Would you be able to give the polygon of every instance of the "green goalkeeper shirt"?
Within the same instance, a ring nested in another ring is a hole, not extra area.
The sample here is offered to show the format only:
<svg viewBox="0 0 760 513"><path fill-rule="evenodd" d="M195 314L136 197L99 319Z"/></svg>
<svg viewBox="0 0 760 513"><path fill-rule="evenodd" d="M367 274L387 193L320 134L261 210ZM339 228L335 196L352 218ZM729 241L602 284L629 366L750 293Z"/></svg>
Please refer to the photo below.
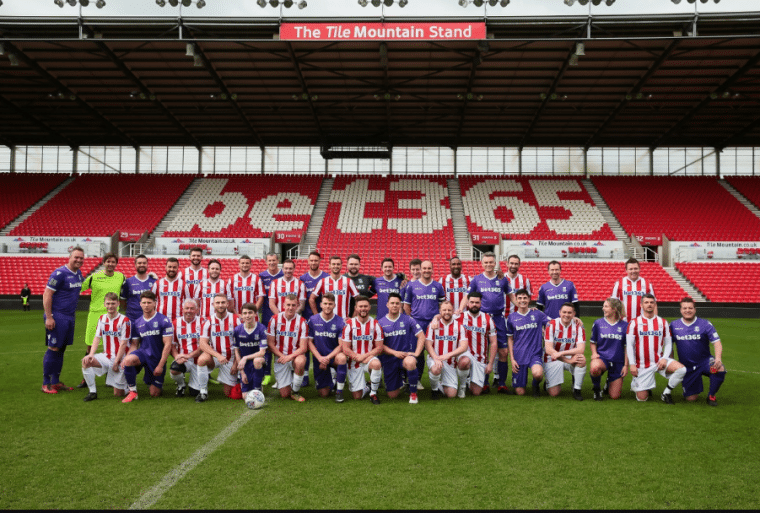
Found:
<svg viewBox="0 0 760 513"><path fill-rule="evenodd" d="M104 300L105 296L108 292L114 292L118 297L120 293L122 285L125 280L125 276L120 272L116 271L113 276L107 276L102 270L90 274L85 279L82 286L82 291L92 289L90 308L90 312L105 312Z"/></svg>

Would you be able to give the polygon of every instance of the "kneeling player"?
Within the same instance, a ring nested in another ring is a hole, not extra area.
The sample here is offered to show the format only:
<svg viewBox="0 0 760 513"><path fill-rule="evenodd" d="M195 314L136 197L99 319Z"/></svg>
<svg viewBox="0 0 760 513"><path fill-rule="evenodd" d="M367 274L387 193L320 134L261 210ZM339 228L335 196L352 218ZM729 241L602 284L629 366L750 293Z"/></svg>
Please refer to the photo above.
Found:
<svg viewBox="0 0 760 513"><path fill-rule="evenodd" d="M225 293L215 295L213 302L214 312L209 319L209 334L208 339L201 339L200 345L203 352L198 359L198 365L207 367L209 374L214 368L219 367L218 379L224 386L224 392L227 397L231 397L232 391L238 385L237 371L232 344L235 327L241 324L240 317L228 310L228 299ZM201 389L202 394L208 392Z"/></svg>
<svg viewBox="0 0 760 513"><path fill-rule="evenodd" d="M309 348L313 356L313 365L316 387L321 397L328 397L333 386L332 368L336 368L336 403L342 403L344 399L343 394L347 373L347 358L341 351L341 346L339 342L345 323L343 318L335 314L335 295L329 292L323 295L320 302L321 312L311 316L308 322L309 332Z"/></svg>
<svg viewBox="0 0 760 513"><path fill-rule="evenodd" d="M174 320L174 337L172 347L172 356L174 360L170 367L170 377L175 381L177 388L175 393L176 397L185 397L185 373L190 372L190 379L189 383L190 395L195 397L196 402L204 402L207 398L207 390L209 374L206 366L195 365L202 352L201 345L201 339L208 345L209 333L209 322L205 319L201 319L198 315L198 306L195 299L186 299L182 306L183 315Z"/></svg>
<svg viewBox="0 0 760 513"><path fill-rule="evenodd" d="M672 322L669 329L676 345L679 361L686 367L686 372L683 382L683 393L687 401L696 401L703 390L702 376L709 376L710 383L707 404L711 406L717 406L716 395L725 378L726 370L722 363L722 345L719 335L709 320L697 318L695 304L692 298L686 297L680 301L680 309L682 318ZM710 344L714 347L714 360L711 356Z"/></svg>
<svg viewBox="0 0 760 513"><path fill-rule="evenodd" d="M454 398L459 391L463 396L469 371L456 368L457 358L468 350L468 339L464 329L458 322L453 319L454 307L451 301L445 299L440 306L440 319L437 329L428 328L426 340L426 347L428 354L427 361L432 392L431 399L436 400L440 398L441 394L440 386L442 382L443 392L447 397Z"/></svg>
<svg viewBox="0 0 760 513"><path fill-rule="evenodd" d="M549 321L546 328L545 337L544 371L546 376L546 384L549 395L555 397L559 395L564 379L564 371L570 372L573 376L573 398L582 402L581 388L586 371L585 346L585 334L582 326L574 322L575 310L573 303L568 302L562 305L559 312L559 317Z"/></svg>
<svg viewBox="0 0 760 513"><path fill-rule="evenodd" d="M120 364L130 340L131 325L129 319L118 312L119 304L119 298L114 292L105 293L104 303L107 313L99 318L89 354L82 359L82 371L84 379L89 389L89 394L82 400L86 402L97 399L95 376L101 376L107 373L106 384L114 387L114 395L120 397L126 395L127 385ZM102 353L95 354L102 340L104 349Z"/></svg>
<svg viewBox="0 0 760 513"><path fill-rule="evenodd" d="M395 398L401 393L403 384L402 370L408 378L410 397L410 404L418 404L417 390L420 376L417 365L417 359L424 349L425 339L425 334L417 321L408 315L402 313L401 307L402 303L400 294L393 292L388 294L388 300L386 304L388 311L387 315L377 320L383 332L383 353L380 357L383 369L388 398Z"/></svg>
<svg viewBox="0 0 760 513"><path fill-rule="evenodd" d="M467 309L459 319L468 341L469 350L458 359L457 368L462 371L469 371L470 381L470 388L473 395L480 396L487 384L487 375L493 370L494 360L496 356L498 343L496 328L491 316L481 311L482 294L478 291L473 291L467 297ZM465 398L464 389L459 388L458 397Z"/></svg>
<svg viewBox="0 0 760 513"><path fill-rule="evenodd" d="M172 322L164 315L156 311L156 295L151 291L143 291L140 296L140 305L143 311L143 315L137 319L132 327L132 340L130 352L123 360L121 366L124 371L129 390L128 396L121 402L128 403L138 399L136 384L137 367L142 366L144 370L143 382L148 385L152 397L161 397L165 375L165 365L170 352L174 333Z"/></svg>
<svg viewBox="0 0 760 513"><path fill-rule="evenodd" d="M543 312L529 309L530 295L524 288L515 293L517 310L509 315L507 321L507 331L509 352L512 366L512 382L516 395L525 395L526 391L528 371L530 370L532 378L533 397L540 397L539 383L543 378L543 329L550 319Z"/></svg>
<svg viewBox="0 0 760 513"><path fill-rule="evenodd" d="M263 367L265 362L265 355L268 347L266 330L263 325L257 321L257 309L255 303L244 303L241 308L241 318L243 323L234 328L233 335L233 347L237 363L237 370L240 374L241 392L245 394L252 390L261 390L264 373Z"/></svg>
<svg viewBox="0 0 760 513"><path fill-rule="evenodd" d="M305 320L295 312L299 304L298 296L289 293L283 300L283 310L271 319L268 327L267 336L269 350L273 353L275 359L274 370L281 398L289 398L298 402L304 402L305 398L298 394L303 382L305 369L306 358L305 354L308 347L308 327Z"/></svg>
<svg viewBox="0 0 760 513"><path fill-rule="evenodd" d="M625 350L625 340L628 323L622 319L625 317L624 306L618 298L610 297L603 303L603 311L604 317L594 322L590 340L592 356L590 370L594 394L594 400L601 401L603 393L601 387L601 376L607 371L607 379L604 391L612 399L618 399L621 393L623 378L627 375L628 369L627 356Z"/></svg>
<svg viewBox="0 0 760 513"><path fill-rule="evenodd" d="M369 393L372 403L376 405L380 404L377 394L381 377L381 362L377 357L383 352L383 334L382 329L375 319L369 316L370 306L369 299L364 296L356 296L355 301L354 315L345 325L341 339L342 350L350 361L348 372L349 388L354 399L360 399ZM370 388L366 387L365 373L370 373Z"/></svg>
<svg viewBox="0 0 760 513"><path fill-rule="evenodd" d="M645 294L642 299L642 312L640 316L630 322L627 333L627 345L626 349L632 377L631 388L635 393L638 401L646 401L655 385L655 371L669 380L666 388L661 395L661 400L667 404L673 404L672 391L683 380L686 370L682 364L670 357L672 349L672 342L667 321L655 314L656 302L654 296L650 294Z"/></svg>

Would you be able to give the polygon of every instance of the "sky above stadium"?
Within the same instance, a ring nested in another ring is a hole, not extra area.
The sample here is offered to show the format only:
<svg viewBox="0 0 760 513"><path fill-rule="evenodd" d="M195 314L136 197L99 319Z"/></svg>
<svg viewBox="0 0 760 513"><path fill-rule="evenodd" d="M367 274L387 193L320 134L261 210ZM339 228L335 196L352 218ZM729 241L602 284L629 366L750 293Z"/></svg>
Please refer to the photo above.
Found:
<svg viewBox="0 0 760 513"><path fill-rule="evenodd" d="M577 3L570 7L564 4L562 0L514 0L506 7L476 7L472 5L466 8L459 6L457 0L409 0L409 4L403 9L396 5L379 8L370 6L362 8L356 0L307 0L308 6L303 10L293 7L289 9L258 6L254 0L205 0L206 5L202 10L196 7L196 1L189 7L171 7L167 2L165 7L158 6L154 0L106 0L105 8L97 9L94 4L96 0L91 0L90 5L82 10L83 16L116 16L143 17L178 16L181 10L182 16L225 17L326 17L334 18L345 17L439 17L510 16L552 16L592 14L599 15L671 14L695 13L695 8L701 13L760 11L759 0L723 0L717 4L712 0L707 3L698 2L691 4L684 0L677 5L670 0L618 0L611 6L604 5L594 6L590 3L585 7ZM66 4L61 9L51 0L4 0L0 10L0 16L77 16L80 10L80 6L72 7Z"/></svg>

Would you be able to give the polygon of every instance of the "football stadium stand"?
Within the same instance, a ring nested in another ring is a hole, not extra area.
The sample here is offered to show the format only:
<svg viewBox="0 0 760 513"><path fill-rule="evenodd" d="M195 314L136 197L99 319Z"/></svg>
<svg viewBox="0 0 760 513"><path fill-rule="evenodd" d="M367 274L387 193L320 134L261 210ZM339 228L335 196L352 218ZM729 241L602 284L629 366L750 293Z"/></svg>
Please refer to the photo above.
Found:
<svg viewBox="0 0 760 513"><path fill-rule="evenodd" d="M0 177L0 188L4 191L0 208L0 228L4 227L22 214L69 177L64 174L49 174L3 173Z"/></svg>
<svg viewBox="0 0 760 513"><path fill-rule="evenodd" d="M53 271L68 262L67 257L23 257L3 256L0 260L0 294L18 295L25 283L29 283L33 295L42 295L48 280ZM90 257L85 259L81 269L83 276L86 276L101 264L101 258Z"/></svg>
<svg viewBox="0 0 760 513"><path fill-rule="evenodd" d="M731 302L754 303L760 302L760 289L757 285L756 278L760 272L760 263L735 263L677 263L676 268L712 302Z"/></svg>
<svg viewBox="0 0 760 513"><path fill-rule="evenodd" d="M514 178L461 177L460 182L466 218L470 232L493 232L502 234L505 238L516 239L566 240L616 240L615 236L579 179L573 178Z"/></svg>
<svg viewBox="0 0 760 513"><path fill-rule="evenodd" d="M153 230L193 180L193 175L84 175L77 178L12 231L11 236L111 236L117 231L140 233Z"/></svg>
<svg viewBox="0 0 760 513"><path fill-rule="evenodd" d="M354 252L362 256L362 273L379 274L381 260L388 255L396 260L397 271L406 271L410 260L416 258L430 259L433 263L436 276L441 271L448 268L447 262L455 247L446 177L417 178L373 177L339 177L335 179L329 205L327 209L317 247L325 258L335 254L344 257Z"/></svg>
<svg viewBox="0 0 760 513"><path fill-rule="evenodd" d="M760 178L754 177L727 177L726 180L740 193L744 196L754 205L760 209Z"/></svg>
<svg viewBox="0 0 760 513"><path fill-rule="evenodd" d="M210 177L199 179L199 183L184 206L171 221L163 237L269 238L273 232L287 232L299 235L306 231L322 181L322 177L302 176L253 175L247 176Z"/></svg>
<svg viewBox="0 0 760 513"><path fill-rule="evenodd" d="M689 241L739 241L760 239L760 219L746 208L712 177L620 177L593 177L593 183L628 234L647 237L660 237L664 233L670 240Z"/></svg>

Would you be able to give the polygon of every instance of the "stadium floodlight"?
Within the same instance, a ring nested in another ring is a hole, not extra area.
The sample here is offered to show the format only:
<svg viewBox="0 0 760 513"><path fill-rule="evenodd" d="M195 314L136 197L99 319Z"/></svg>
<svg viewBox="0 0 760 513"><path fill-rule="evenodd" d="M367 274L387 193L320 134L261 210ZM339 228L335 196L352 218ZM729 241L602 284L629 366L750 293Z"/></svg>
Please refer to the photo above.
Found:
<svg viewBox="0 0 760 513"><path fill-rule="evenodd" d="M77 4L77 0L67 0L68 4L71 6L76 6Z"/></svg>
<svg viewBox="0 0 760 513"><path fill-rule="evenodd" d="M183 6L188 7L192 4L192 0L181 0Z"/></svg>
<svg viewBox="0 0 760 513"><path fill-rule="evenodd" d="M11 66L17 66L19 65L19 61L18 58L15 53L9 53L8 56L9 61Z"/></svg>
<svg viewBox="0 0 760 513"><path fill-rule="evenodd" d="M80 5L83 7L87 7L89 4L89 0L79 0Z"/></svg>
<svg viewBox="0 0 760 513"><path fill-rule="evenodd" d="M408 0L399 0L399 7L404 8L407 4L408 6Z"/></svg>
<svg viewBox="0 0 760 513"><path fill-rule="evenodd" d="M195 45L192 43L187 43L186 46L186 56L195 56Z"/></svg>
<svg viewBox="0 0 760 513"><path fill-rule="evenodd" d="M54 3L60 7L61 8L63 8L64 4L63 0L54 0Z"/></svg>
<svg viewBox="0 0 760 513"><path fill-rule="evenodd" d="M201 9L206 6L206 4L205 0L198 0L196 5L198 9Z"/></svg>
<svg viewBox="0 0 760 513"><path fill-rule="evenodd" d="M284 0L283 2L283 6L286 8L291 8L293 5L293 0Z"/></svg>
<svg viewBox="0 0 760 513"><path fill-rule="evenodd" d="M202 67L204 66L203 59L200 55L195 55L194 58L194 66L197 67Z"/></svg>
<svg viewBox="0 0 760 513"><path fill-rule="evenodd" d="M372 5L375 7L379 7L381 5L382 1L383 0L371 0Z"/></svg>
<svg viewBox="0 0 760 513"><path fill-rule="evenodd" d="M473 5L475 5L477 7L482 7L484 4L484 0L473 0Z"/></svg>
<svg viewBox="0 0 760 513"><path fill-rule="evenodd" d="M297 5L300 10L301 10L307 7L308 5L307 1L305 0L301 0Z"/></svg>
<svg viewBox="0 0 760 513"><path fill-rule="evenodd" d="M171 7L177 7L179 4L179 0L168 0Z"/></svg>
<svg viewBox="0 0 760 513"><path fill-rule="evenodd" d="M279 0L269 0L269 4L273 7L275 7L275 8L279 6Z"/></svg>
<svg viewBox="0 0 760 513"><path fill-rule="evenodd" d="M368 7L366 6L370 3L369 2L368 0L358 0L359 5L363 7Z"/></svg>
<svg viewBox="0 0 760 513"><path fill-rule="evenodd" d="M500 4L502 8L503 7L506 7L510 2L510 0L501 0Z"/></svg>
<svg viewBox="0 0 760 513"><path fill-rule="evenodd" d="M498 0L488 0L490 6L494 7L498 4Z"/></svg>
<svg viewBox="0 0 760 513"><path fill-rule="evenodd" d="M0 56L5 54L5 48L4 43L0 42Z"/></svg>
<svg viewBox="0 0 760 513"><path fill-rule="evenodd" d="M266 7L267 3L266 0L257 0L257 4L261 7L263 8Z"/></svg>
<svg viewBox="0 0 760 513"><path fill-rule="evenodd" d="M577 66L579 61L578 56L577 54L572 54L570 57L569 61L569 65L572 66Z"/></svg>
<svg viewBox="0 0 760 513"><path fill-rule="evenodd" d="M582 42L577 42L576 44L576 48L574 54L577 56L585 56L585 44Z"/></svg>
<svg viewBox="0 0 760 513"><path fill-rule="evenodd" d="M161 7L165 7L166 3L166 1L164 0L156 0L156 4L160 6Z"/></svg>
<svg viewBox="0 0 760 513"><path fill-rule="evenodd" d="M393 5L393 0L384 0L384 2L385 6L389 7Z"/></svg>
<svg viewBox="0 0 760 513"><path fill-rule="evenodd" d="M467 1L469 0L459 0L458 4L463 7L467 7L469 2Z"/></svg>

